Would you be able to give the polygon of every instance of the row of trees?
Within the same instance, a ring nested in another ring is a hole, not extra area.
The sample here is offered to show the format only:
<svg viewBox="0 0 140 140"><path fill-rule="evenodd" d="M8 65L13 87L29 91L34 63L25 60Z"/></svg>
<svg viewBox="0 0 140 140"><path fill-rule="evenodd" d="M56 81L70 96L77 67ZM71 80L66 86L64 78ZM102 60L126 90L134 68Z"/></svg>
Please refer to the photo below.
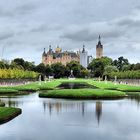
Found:
<svg viewBox="0 0 140 140"><path fill-rule="evenodd" d="M71 62L66 65L67 66L60 64L62 63L57 63L50 65L46 65L46 66L43 64L42 63L37 66L36 65L35 71L47 76L52 75L56 78L60 78L69 77L71 73L71 70L73 70L73 73L75 77L84 78L84 77L88 77L89 75L89 70L88 70L81 66L78 62L74 61L71 61Z"/></svg>
<svg viewBox="0 0 140 140"><path fill-rule="evenodd" d="M128 60L129 59L122 58L124 57L119 57L118 59L113 61L111 58L105 57L103 57L99 59L95 59L89 64L88 69L92 71L93 77L99 77L99 76L101 77L108 76L108 78L114 78L116 76L119 78L140 78L139 76L140 68L140 63L134 64L130 64Z"/></svg>
<svg viewBox="0 0 140 140"><path fill-rule="evenodd" d="M17 69L29 71L33 71L39 73L43 75L49 76L51 75L55 77L56 78L58 78L69 77L71 73L71 70L73 70L73 73L75 77L82 77L80 78L84 77L89 76L89 70L88 70L81 66L78 62L74 61L72 61L66 65L66 66L60 63L56 63L51 65L46 65L46 66L42 63L41 63L38 65L36 65L32 62L25 61L21 58L16 58L18 59L15 59L9 63L5 61L0 61L0 68L3 69Z"/></svg>
<svg viewBox="0 0 140 140"><path fill-rule="evenodd" d="M36 67L34 63L35 62L31 62L25 61L21 58L17 58L15 59L10 62L5 60L0 61L0 69L19 69L31 71L34 71L35 66Z"/></svg>
<svg viewBox="0 0 140 140"><path fill-rule="evenodd" d="M112 78L113 75L115 75L121 78L122 77L126 78L131 77L139 78L138 74L137 73L139 69L140 71L140 63L134 64L130 64L128 60L122 57L120 57L117 59L113 61L111 58L105 57L103 57L99 59L93 59L93 61L89 64L87 70L78 63L79 62L73 61L69 63L65 66L60 63L58 63L50 65L46 65L46 66L43 64L36 65L32 62L25 61L21 58L14 59L11 63L9 63L6 61L0 61L0 69L12 69L16 70L19 69L25 71L33 71L47 76L52 75L56 78L57 78L69 77L72 69L75 77L82 77L80 78L87 77L103 77L106 75ZM129 73L134 73L131 75L136 75L134 76L128 76L132 74ZM120 75L125 75L123 76L118 76ZM137 72L132 72L132 71L136 71Z"/></svg>
<svg viewBox="0 0 140 140"><path fill-rule="evenodd" d="M28 71L17 69L0 69L0 78L3 79L34 79L38 77L38 73L32 71Z"/></svg>
<svg viewBox="0 0 140 140"><path fill-rule="evenodd" d="M139 79L140 77L140 70L136 70L138 71L126 71L122 72L124 71L117 72L113 72L109 73L109 77L111 78L115 78L113 77L117 76L117 78L122 79Z"/></svg>

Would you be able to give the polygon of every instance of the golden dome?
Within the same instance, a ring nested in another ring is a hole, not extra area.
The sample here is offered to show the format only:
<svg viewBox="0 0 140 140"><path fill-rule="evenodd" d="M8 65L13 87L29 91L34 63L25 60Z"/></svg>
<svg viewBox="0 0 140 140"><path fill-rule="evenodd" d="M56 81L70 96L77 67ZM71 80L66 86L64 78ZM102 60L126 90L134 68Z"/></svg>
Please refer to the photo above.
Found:
<svg viewBox="0 0 140 140"><path fill-rule="evenodd" d="M61 53L61 48L57 47L55 50L55 52L59 53L60 51Z"/></svg>

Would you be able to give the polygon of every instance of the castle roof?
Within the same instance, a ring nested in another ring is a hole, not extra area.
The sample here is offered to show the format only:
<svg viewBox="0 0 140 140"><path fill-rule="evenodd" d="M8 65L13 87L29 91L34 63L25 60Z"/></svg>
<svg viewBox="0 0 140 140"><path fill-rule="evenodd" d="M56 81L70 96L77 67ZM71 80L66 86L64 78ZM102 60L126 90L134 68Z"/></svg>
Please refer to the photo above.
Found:
<svg viewBox="0 0 140 140"><path fill-rule="evenodd" d="M55 50L55 53L51 48L51 46L49 46L49 49L47 53L46 52L44 47L43 57L44 55L46 57L50 55L53 56L54 59L58 58L62 58L62 57L67 55L68 56L73 57L71 58L76 58L78 56L77 53L73 52L63 51L62 53L61 48L57 47Z"/></svg>
<svg viewBox="0 0 140 140"><path fill-rule="evenodd" d="M53 57L56 58L61 58L66 55L67 55L74 58L78 56L77 55L75 52L70 52L64 51L66 52L54 53L53 52Z"/></svg>

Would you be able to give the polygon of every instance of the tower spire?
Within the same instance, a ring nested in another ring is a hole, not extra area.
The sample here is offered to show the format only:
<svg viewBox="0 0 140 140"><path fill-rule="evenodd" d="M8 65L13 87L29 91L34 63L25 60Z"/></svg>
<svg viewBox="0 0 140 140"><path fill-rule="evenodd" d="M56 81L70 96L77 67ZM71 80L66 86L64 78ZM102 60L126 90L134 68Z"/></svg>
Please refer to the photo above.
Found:
<svg viewBox="0 0 140 140"><path fill-rule="evenodd" d="M99 41L101 41L101 36L99 34Z"/></svg>
<svg viewBox="0 0 140 140"><path fill-rule="evenodd" d="M44 50L43 54L45 57L46 54L45 47Z"/></svg>
<svg viewBox="0 0 140 140"><path fill-rule="evenodd" d="M98 41L98 45L102 46L101 45L101 36L99 34Z"/></svg>
<svg viewBox="0 0 140 140"><path fill-rule="evenodd" d="M82 53L86 52L85 51L85 45L83 43L83 48Z"/></svg>
<svg viewBox="0 0 140 140"><path fill-rule="evenodd" d="M51 50L51 45L49 45L49 50Z"/></svg>
<svg viewBox="0 0 140 140"><path fill-rule="evenodd" d="M96 58L101 58L103 55L103 46L101 42L101 36L99 34L98 40L98 44L96 46Z"/></svg>

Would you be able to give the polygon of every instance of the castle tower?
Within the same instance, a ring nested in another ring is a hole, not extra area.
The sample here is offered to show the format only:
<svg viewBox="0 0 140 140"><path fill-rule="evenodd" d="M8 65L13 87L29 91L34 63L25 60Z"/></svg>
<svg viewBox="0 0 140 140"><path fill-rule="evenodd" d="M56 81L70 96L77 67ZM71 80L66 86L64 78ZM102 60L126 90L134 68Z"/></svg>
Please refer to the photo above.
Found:
<svg viewBox="0 0 140 140"><path fill-rule="evenodd" d="M44 51L42 55L42 63L45 64L46 56L46 52L44 47Z"/></svg>
<svg viewBox="0 0 140 140"><path fill-rule="evenodd" d="M101 38L99 34L99 40L97 45L96 46L96 58L100 58L103 57L103 45L101 43Z"/></svg>
<svg viewBox="0 0 140 140"><path fill-rule="evenodd" d="M85 52L85 45L83 45L83 49L80 53L80 65L84 66L83 67L87 68L88 64L88 54L86 50Z"/></svg>

